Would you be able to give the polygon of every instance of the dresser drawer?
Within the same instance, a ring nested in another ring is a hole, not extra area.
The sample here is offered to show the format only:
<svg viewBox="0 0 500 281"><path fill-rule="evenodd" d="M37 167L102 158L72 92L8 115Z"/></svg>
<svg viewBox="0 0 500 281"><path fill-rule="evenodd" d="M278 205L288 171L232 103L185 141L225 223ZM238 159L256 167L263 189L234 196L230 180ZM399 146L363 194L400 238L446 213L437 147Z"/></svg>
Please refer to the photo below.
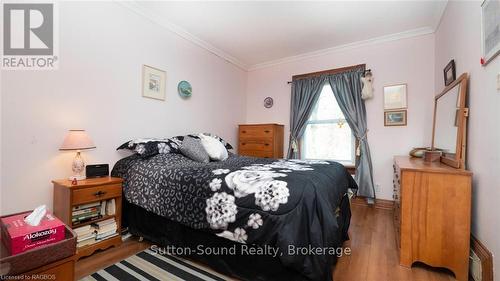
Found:
<svg viewBox="0 0 500 281"><path fill-rule="evenodd" d="M87 188L73 190L73 200L72 202L74 206L79 204L86 203L94 201L107 199L121 196L122 187L121 184L115 184L113 185L105 185Z"/></svg>
<svg viewBox="0 0 500 281"><path fill-rule="evenodd" d="M240 126L239 129L239 134L240 140L255 139L266 139L270 140L273 138L274 134L274 126L270 125L261 125L257 126Z"/></svg>
<svg viewBox="0 0 500 281"><path fill-rule="evenodd" d="M241 150L240 149L239 154L245 156L249 156L261 158L273 158L273 152L271 151L265 151L247 150Z"/></svg>
<svg viewBox="0 0 500 281"><path fill-rule="evenodd" d="M239 142L239 149L241 150L262 151L273 151L274 147L272 141L266 140L245 140Z"/></svg>

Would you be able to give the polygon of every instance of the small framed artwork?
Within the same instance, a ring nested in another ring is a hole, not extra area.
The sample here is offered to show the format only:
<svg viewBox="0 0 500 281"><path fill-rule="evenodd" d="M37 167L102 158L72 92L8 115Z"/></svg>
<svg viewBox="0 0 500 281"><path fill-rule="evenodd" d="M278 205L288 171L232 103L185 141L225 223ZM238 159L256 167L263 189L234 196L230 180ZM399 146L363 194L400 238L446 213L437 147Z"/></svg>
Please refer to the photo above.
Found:
<svg viewBox="0 0 500 281"><path fill-rule="evenodd" d="M481 6L481 22L482 53L481 64L484 66L500 54L500 1L496 0L484 0Z"/></svg>
<svg viewBox="0 0 500 281"><path fill-rule="evenodd" d="M455 64L454 60L451 60L446 66L443 71L444 75L444 79L445 85L446 86L450 85L454 80L455 82L456 76Z"/></svg>
<svg viewBox="0 0 500 281"><path fill-rule="evenodd" d="M385 111L384 114L384 126L406 126L407 124L407 110L399 110L397 111Z"/></svg>
<svg viewBox="0 0 500 281"><path fill-rule="evenodd" d="M407 108L407 85L405 84L398 84L400 85L396 85L386 86L384 88L384 110L390 110Z"/></svg>
<svg viewBox="0 0 500 281"><path fill-rule="evenodd" d="M143 64L142 75L143 73L142 82L142 96L144 97L161 100L165 100L166 76L166 72L162 70L149 66Z"/></svg>

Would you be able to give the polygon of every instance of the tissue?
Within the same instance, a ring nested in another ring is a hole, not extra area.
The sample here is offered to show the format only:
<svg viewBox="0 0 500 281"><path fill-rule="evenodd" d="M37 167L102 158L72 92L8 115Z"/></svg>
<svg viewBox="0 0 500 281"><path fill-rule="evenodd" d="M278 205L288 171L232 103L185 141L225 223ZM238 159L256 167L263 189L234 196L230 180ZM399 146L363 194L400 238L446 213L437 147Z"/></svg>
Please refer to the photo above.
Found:
<svg viewBox="0 0 500 281"><path fill-rule="evenodd" d="M47 211L46 205L41 205L34 209L34 211L25 218L24 221L29 225L34 226L38 226L45 215L46 215Z"/></svg>

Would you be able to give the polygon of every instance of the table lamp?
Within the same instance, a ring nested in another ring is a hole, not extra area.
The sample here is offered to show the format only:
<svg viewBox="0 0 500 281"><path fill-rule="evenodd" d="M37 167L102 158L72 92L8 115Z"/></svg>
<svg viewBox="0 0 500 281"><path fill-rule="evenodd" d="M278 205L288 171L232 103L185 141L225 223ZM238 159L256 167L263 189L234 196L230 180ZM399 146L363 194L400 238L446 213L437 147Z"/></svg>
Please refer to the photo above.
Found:
<svg viewBox="0 0 500 281"><path fill-rule="evenodd" d="M72 166L73 176L69 177L70 180L82 180L86 178L83 174L85 164L81 155L81 150L96 148L93 142L85 131L86 130L69 130L59 150L65 151L66 150L76 150L76 155L73 161Z"/></svg>

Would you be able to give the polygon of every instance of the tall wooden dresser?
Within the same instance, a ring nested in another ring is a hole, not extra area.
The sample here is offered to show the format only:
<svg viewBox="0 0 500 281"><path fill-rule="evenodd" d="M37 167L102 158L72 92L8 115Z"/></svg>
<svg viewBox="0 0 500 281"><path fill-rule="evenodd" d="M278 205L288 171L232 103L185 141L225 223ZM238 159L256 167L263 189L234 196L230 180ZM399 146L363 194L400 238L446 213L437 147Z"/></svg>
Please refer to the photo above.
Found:
<svg viewBox="0 0 500 281"><path fill-rule="evenodd" d="M447 268L454 272L457 280L468 281L471 204L471 183L472 173L466 170L452 168L439 162L425 162L421 159L404 156L395 156L394 161L394 195L395 202L394 219L397 241L400 251L400 262L402 266L410 267L414 262L419 261L431 266Z"/></svg>
<svg viewBox="0 0 500 281"><path fill-rule="evenodd" d="M246 124L244 125L239 125L239 154L241 155L265 158L283 158L284 127L284 125L276 124Z"/></svg>

